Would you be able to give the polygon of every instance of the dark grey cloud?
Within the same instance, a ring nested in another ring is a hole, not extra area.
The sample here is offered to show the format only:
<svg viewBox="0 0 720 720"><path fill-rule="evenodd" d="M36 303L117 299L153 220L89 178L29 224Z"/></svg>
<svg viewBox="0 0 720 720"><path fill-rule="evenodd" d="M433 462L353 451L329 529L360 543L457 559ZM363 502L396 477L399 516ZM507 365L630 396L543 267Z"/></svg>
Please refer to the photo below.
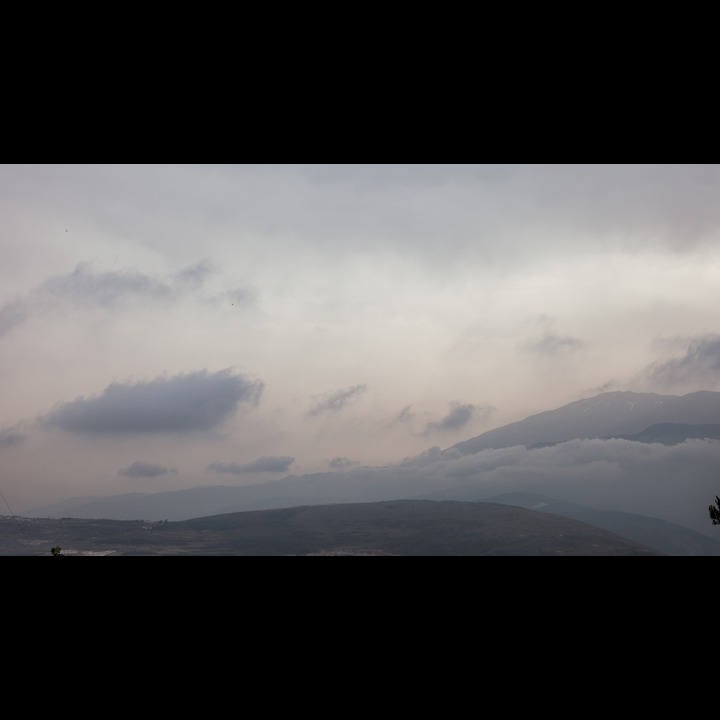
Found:
<svg viewBox="0 0 720 720"><path fill-rule="evenodd" d="M152 464L140 461L136 461L129 466L118 471L118 474L126 477L137 478L150 478L162 476L170 474L176 474L176 470L159 465Z"/></svg>
<svg viewBox="0 0 720 720"><path fill-rule="evenodd" d="M336 469L345 469L357 465L358 463L349 459L345 457L336 457L331 459L328 463L329 467Z"/></svg>
<svg viewBox="0 0 720 720"><path fill-rule="evenodd" d="M10 429L0 430L0 448L5 447L11 447L19 445L23 443L25 439L25 435L14 430Z"/></svg>
<svg viewBox="0 0 720 720"><path fill-rule="evenodd" d="M257 405L264 388L263 381L252 381L234 373L232 367L218 372L198 371L168 378L160 377L151 381L132 384L113 383L99 396L59 404L47 415L40 419L41 424L79 433L181 433L210 430L217 427L230 417L242 404Z"/></svg>
<svg viewBox="0 0 720 720"><path fill-rule="evenodd" d="M461 429L479 415L487 417L494 411L494 408L487 406L480 406L472 404L464 404L457 402L451 404L451 408L448 414L439 421L428 423L425 432L426 434L434 431L455 431Z"/></svg>
<svg viewBox="0 0 720 720"><path fill-rule="evenodd" d="M324 414L339 412L351 400L367 391L367 385L361 384L342 390L329 393L319 398L314 406L308 413L309 416L316 416Z"/></svg>
<svg viewBox="0 0 720 720"><path fill-rule="evenodd" d="M265 472L273 473L280 472L286 472L294 461L294 457L284 456L264 456L246 464L228 463L215 462L208 465L207 469L218 473L237 474Z"/></svg>
<svg viewBox="0 0 720 720"><path fill-rule="evenodd" d="M701 383L707 383L714 384L720 381L720 335L711 334L696 339L691 342L684 356L673 358L667 361L655 363L647 368L646 373L651 380L667 387Z"/></svg>

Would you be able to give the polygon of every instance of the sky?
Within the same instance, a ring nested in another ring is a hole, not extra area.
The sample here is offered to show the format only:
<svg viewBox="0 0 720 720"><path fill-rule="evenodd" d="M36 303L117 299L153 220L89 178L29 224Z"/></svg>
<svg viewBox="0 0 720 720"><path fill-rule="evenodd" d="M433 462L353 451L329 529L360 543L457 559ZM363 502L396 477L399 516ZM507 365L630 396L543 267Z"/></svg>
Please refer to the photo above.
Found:
<svg viewBox="0 0 720 720"><path fill-rule="evenodd" d="M606 391L625 390L671 394L720 389L720 165L99 165L0 165L0 446L2 513L77 496L161 491L207 485L243 485L299 474L393 465L437 447L445 448L499 426Z"/></svg>

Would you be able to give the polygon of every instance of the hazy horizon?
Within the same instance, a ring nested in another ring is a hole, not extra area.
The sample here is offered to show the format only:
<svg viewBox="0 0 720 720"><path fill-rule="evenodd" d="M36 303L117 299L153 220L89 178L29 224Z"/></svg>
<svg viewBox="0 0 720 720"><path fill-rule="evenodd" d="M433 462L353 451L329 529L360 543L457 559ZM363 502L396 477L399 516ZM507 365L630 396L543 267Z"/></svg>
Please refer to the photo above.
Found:
<svg viewBox="0 0 720 720"><path fill-rule="evenodd" d="M720 390L720 203L720 165L3 165L0 169L3 214L0 307L0 456L5 470L0 490L14 511L75 496L151 492L207 485L240 485L302 474L395 464L435 447L446 447L530 415L613 389L679 395L699 390Z"/></svg>

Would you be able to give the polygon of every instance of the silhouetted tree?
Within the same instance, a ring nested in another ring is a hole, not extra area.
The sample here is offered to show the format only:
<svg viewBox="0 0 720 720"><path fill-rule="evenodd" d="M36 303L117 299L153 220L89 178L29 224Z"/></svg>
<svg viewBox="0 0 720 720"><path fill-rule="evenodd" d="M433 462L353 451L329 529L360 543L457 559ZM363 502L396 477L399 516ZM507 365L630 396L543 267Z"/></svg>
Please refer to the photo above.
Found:
<svg viewBox="0 0 720 720"><path fill-rule="evenodd" d="M51 549L52 556L63 556L60 546L56 546Z"/></svg>
<svg viewBox="0 0 720 720"><path fill-rule="evenodd" d="M709 505L709 512L713 525L720 525L720 496L716 496L716 501L715 505Z"/></svg>

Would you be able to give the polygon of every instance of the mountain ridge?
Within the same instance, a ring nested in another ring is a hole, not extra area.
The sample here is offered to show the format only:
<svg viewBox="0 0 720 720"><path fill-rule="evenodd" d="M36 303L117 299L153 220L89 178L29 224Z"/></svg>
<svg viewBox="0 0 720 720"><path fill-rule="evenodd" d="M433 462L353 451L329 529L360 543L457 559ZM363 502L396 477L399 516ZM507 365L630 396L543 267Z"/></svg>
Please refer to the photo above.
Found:
<svg viewBox="0 0 720 720"><path fill-rule="evenodd" d="M455 449L464 454L472 454L485 449L497 449L519 445L530 447L543 443L557 443L573 439L598 438L619 434L626 435L638 434L653 425L671 423L697 425L706 424L720 424L720 392L700 391L683 395L660 395L656 393L618 392L606 393L576 401L554 409L535 414L452 445L449 449Z"/></svg>

